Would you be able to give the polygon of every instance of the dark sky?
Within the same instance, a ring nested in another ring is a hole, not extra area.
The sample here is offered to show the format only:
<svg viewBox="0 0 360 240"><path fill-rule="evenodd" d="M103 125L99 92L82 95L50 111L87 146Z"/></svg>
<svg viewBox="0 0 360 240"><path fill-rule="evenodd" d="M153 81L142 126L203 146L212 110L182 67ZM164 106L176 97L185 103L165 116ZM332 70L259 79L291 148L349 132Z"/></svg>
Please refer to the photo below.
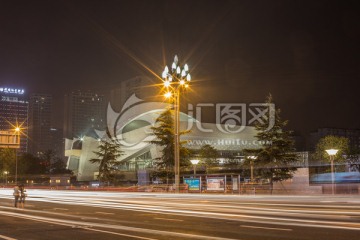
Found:
<svg viewBox="0 0 360 240"><path fill-rule="evenodd" d="M46 92L54 94L58 115L62 112L60 103L64 94L74 89L84 89L105 88L117 82L145 74L153 77L145 67L160 75L165 64L170 64L174 55L178 54L180 60L188 62L194 81L192 88L196 93L189 94L189 101L195 103L203 102L218 103L233 102L240 103L263 102L268 93L272 93L276 104L282 109L283 118L290 120L290 128L304 133L322 127L360 128L359 114L360 108L359 86L360 76L360 9L358 1L287 1L255 1L210 1L156 1L140 0L122 1L87 1L0 1L0 85L25 88L30 92Z"/></svg>

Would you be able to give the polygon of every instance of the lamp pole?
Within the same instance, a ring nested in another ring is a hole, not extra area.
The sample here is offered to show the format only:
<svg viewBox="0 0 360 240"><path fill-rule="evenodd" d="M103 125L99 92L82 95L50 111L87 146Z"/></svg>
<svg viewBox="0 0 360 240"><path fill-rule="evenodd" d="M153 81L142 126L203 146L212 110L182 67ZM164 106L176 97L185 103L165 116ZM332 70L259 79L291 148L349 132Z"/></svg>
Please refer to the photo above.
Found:
<svg viewBox="0 0 360 240"><path fill-rule="evenodd" d="M7 176L9 172L8 171L4 171L5 179L5 184L7 187Z"/></svg>
<svg viewBox="0 0 360 240"><path fill-rule="evenodd" d="M15 175L15 183L17 186L17 182L18 176L17 178L18 172L18 163L17 154L17 150L20 146L20 129L21 128L17 127L15 129L18 145L18 146L15 150L15 164L16 162L15 166L16 164Z"/></svg>
<svg viewBox="0 0 360 240"><path fill-rule="evenodd" d="M182 89L188 88L191 77L189 73L189 69L187 64L184 65L182 70L178 63L178 58L175 54L174 60L170 70L167 65L162 73L162 77L164 86L167 90L165 97L170 98L173 94L174 108L174 163L175 185L175 193L179 193L180 175L180 130L179 132L180 124L180 94Z"/></svg>
<svg viewBox="0 0 360 240"><path fill-rule="evenodd" d="M254 177L253 175L254 161L255 160L257 159L257 156L249 156L247 157L251 160L250 163L251 177L251 181L253 184Z"/></svg>
<svg viewBox="0 0 360 240"><path fill-rule="evenodd" d="M334 195L334 167L334 158L338 151L337 149L330 149L326 150L326 151L330 158L331 164L331 174L332 190L332 195Z"/></svg>
<svg viewBox="0 0 360 240"><path fill-rule="evenodd" d="M190 160L193 166L194 174L195 177L196 173L196 167L200 160L194 159L195 160Z"/></svg>

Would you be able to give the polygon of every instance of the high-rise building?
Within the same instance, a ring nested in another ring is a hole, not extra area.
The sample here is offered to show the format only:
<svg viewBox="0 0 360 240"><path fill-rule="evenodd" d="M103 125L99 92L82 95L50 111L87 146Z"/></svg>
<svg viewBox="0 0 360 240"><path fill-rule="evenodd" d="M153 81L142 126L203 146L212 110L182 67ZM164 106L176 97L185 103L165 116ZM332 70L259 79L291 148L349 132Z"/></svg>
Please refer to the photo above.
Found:
<svg viewBox="0 0 360 240"><path fill-rule="evenodd" d="M65 143L63 135L63 131L62 129L52 128L50 130L50 149L52 149L54 153L57 157L62 159L65 160Z"/></svg>
<svg viewBox="0 0 360 240"><path fill-rule="evenodd" d="M105 129L106 123L105 116L106 118L106 101L104 95L103 95L88 91L77 91L69 94L65 95L64 134L64 137L69 138L80 138L86 135L91 136L93 135L95 129L101 130Z"/></svg>
<svg viewBox="0 0 360 240"><path fill-rule="evenodd" d="M0 87L0 130L6 131L10 131L15 129L15 127L20 127L20 133L19 131L20 139L20 147L19 152L22 153L27 152L28 137L28 102L25 93L24 89L18 89L6 87Z"/></svg>
<svg viewBox="0 0 360 240"><path fill-rule="evenodd" d="M51 141L50 133L51 125L52 103L52 95L46 94L31 94L29 102L29 135L30 139L29 144L29 152L35 155L40 156L46 151L51 149Z"/></svg>
<svg viewBox="0 0 360 240"><path fill-rule="evenodd" d="M117 83L112 84L110 92L110 99L111 105L116 112L120 112L121 108L129 97L134 94L139 98L147 101L151 100L155 100L159 95L160 90L156 85L156 81L148 77L142 76L138 76L133 78Z"/></svg>

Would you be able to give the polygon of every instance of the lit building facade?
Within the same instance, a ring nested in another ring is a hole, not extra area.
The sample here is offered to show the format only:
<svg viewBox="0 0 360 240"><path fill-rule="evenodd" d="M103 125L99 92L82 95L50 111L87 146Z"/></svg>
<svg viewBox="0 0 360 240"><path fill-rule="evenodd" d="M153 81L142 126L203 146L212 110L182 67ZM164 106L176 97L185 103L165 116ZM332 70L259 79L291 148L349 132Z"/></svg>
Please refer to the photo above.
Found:
<svg viewBox="0 0 360 240"><path fill-rule="evenodd" d="M18 89L6 87L0 87L0 130L6 131L12 130L17 126L21 127L20 138L20 148L18 153L23 153L27 152L28 148L28 110L29 104L26 97L24 89Z"/></svg>
<svg viewBox="0 0 360 240"><path fill-rule="evenodd" d="M160 102L145 102L134 95L123 105L121 112L115 112L109 103L107 110L107 122L108 134L104 131L96 131L97 137L91 136L86 136L81 138L66 139L65 146L65 154L68 158L68 162L67 167L75 173L78 181L91 181L96 179L98 168L97 164L92 164L89 160L97 157L94 152L96 152L101 141L110 138L115 138L119 140L124 154L117 160L121 162L120 169L125 172L133 172L135 175L137 170L151 169L154 159L161 157L161 150L158 146L149 143L156 138L152 133L151 129L160 113L170 105ZM190 133L182 136L181 141L187 141L186 147L193 149L198 149L207 144L211 145L219 151L223 160L228 159L232 154L231 159L245 148L249 148L260 147L261 143L257 142L255 135L256 132L254 127L246 127L239 133L226 133L219 130L219 125L210 123L200 123L195 119L181 112L180 120L181 130L189 129ZM201 130L206 129L206 132Z"/></svg>

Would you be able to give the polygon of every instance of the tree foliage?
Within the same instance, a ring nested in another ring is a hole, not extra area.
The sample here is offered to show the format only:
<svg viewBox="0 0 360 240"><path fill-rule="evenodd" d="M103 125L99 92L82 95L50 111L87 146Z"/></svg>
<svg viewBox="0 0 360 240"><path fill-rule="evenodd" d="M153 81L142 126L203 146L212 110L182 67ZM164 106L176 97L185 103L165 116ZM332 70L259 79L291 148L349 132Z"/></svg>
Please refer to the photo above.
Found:
<svg viewBox="0 0 360 240"><path fill-rule="evenodd" d="M7 148L0 148L0 164L2 174L5 171L12 173L14 173L15 169L15 158L16 160L15 153L15 149Z"/></svg>
<svg viewBox="0 0 360 240"><path fill-rule="evenodd" d="M48 173L47 171L47 167L44 163L43 165L43 159L41 159L38 157L34 155L29 153L24 153L26 154L21 155L18 160L18 173L21 174L44 174Z"/></svg>
<svg viewBox="0 0 360 240"><path fill-rule="evenodd" d="M219 163L217 159L219 154L218 155L218 151L212 146L207 144L203 146L202 146L199 151L199 157L201 161L200 164L201 165L205 167L205 172L210 174L212 166L213 167L218 166Z"/></svg>
<svg viewBox="0 0 360 240"><path fill-rule="evenodd" d="M263 145L258 149L245 149L244 153L248 156L256 156L256 160L254 160L254 165L256 169L256 173L261 177L265 179L269 179L272 188L273 182L281 181L292 178L296 169L295 165L298 159L294 151L294 142L291 136L292 132L285 130L285 128L289 122L282 120L280 116L281 110L274 108L272 113L274 116L274 126L270 129L268 129L271 118L263 119L262 123L258 122L255 126L257 132L256 137L259 142L265 142L270 144ZM268 95L266 103L270 112L270 105L273 104L272 96ZM246 157L245 163L249 165L252 159Z"/></svg>
<svg viewBox="0 0 360 240"><path fill-rule="evenodd" d="M315 155L317 158L321 160L330 161L330 158L326 151L326 150L331 149L337 149L338 151L336 155L334 157L334 161L340 162L345 160L346 159L345 155L349 153L349 140L348 138L330 135L329 135L320 139L316 146L316 150Z"/></svg>
<svg viewBox="0 0 360 240"><path fill-rule="evenodd" d="M97 158L89 160L91 163L99 165L99 171L98 180L102 182L106 182L111 183L114 179L114 173L115 167L120 164L119 163L118 158L123 155L123 152L119 143L116 139L112 139L108 140L105 140L101 141L98 147L98 150L93 152L97 155Z"/></svg>
<svg viewBox="0 0 360 240"><path fill-rule="evenodd" d="M167 109L159 115L155 122L155 126L151 128L151 129L156 137L151 143L161 147L161 157L155 160L155 166L157 170L157 176L164 177L172 177L174 172L174 137L175 139L174 131L174 125L173 112L171 109ZM180 144L180 168L187 168L190 164L189 160L191 153L188 149L182 146L185 142L181 141ZM187 131L180 131L180 136L189 132Z"/></svg>

